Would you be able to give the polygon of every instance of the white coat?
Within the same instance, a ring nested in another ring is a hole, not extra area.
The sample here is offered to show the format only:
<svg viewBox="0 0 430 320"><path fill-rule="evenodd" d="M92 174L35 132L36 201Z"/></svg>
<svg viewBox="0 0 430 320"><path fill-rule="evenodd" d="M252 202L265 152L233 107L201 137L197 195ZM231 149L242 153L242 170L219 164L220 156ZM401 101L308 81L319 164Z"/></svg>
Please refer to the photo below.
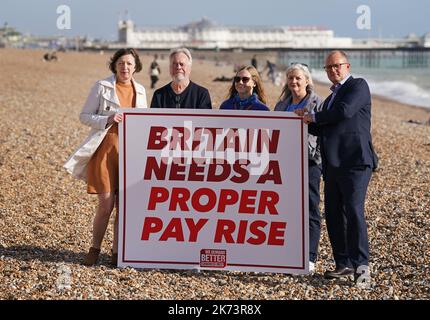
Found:
<svg viewBox="0 0 430 320"><path fill-rule="evenodd" d="M86 138L78 148L69 158L64 165L64 168L76 178L81 179L86 181L87 175L86 169L89 161L103 140L111 125L106 127L109 116L118 112L120 107L120 102L115 90L116 78L114 74L112 76L97 82L93 87L80 114L80 119L81 123L90 126L91 130ZM132 79L136 94L136 108L147 108L146 92L144 87L136 82Z"/></svg>

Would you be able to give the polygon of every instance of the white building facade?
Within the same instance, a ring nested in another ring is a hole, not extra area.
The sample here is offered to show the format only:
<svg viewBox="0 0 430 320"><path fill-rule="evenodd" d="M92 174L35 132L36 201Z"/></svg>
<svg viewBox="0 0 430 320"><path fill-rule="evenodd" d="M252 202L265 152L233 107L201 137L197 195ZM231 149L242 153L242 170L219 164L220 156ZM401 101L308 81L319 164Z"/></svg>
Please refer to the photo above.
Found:
<svg viewBox="0 0 430 320"><path fill-rule="evenodd" d="M243 27L228 27L215 25L207 19L204 18L200 21L191 23L181 27L149 27L138 31L131 20L124 21L120 21L118 25L119 31L119 42L126 46L144 49L169 49L182 46L199 49L233 49L237 48L248 49L304 48L342 48L351 47L352 43L352 38L336 38L333 31L317 27L271 27L265 26Z"/></svg>

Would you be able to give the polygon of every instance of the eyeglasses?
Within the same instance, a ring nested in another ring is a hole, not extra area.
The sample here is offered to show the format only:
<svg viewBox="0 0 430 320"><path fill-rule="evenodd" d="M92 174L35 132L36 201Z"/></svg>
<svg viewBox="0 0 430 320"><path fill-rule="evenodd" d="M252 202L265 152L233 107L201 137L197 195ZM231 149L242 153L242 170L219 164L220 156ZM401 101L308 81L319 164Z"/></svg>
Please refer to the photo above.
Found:
<svg viewBox="0 0 430 320"><path fill-rule="evenodd" d="M295 65L299 65L309 68L309 66L307 64L298 62L292 62L291 61L290 66Z"/></svg>
<svg viewBox="0 0 430 320"><path fill-rule="evenodd" d="M249 83L247 82L252 78L248 77L243 77L235 76L234 78L234 82L237 83L239 83L241 80L243 84Z"/></svg>
<svg viewBox="0 0 430 320"><path fill-rule="evenodd" d="M323 67L326 71L331 70L333 68L337 70L339 70L340 69L342 65L348 64L350 63L341 63L337 64L327 65Z"/></svg>

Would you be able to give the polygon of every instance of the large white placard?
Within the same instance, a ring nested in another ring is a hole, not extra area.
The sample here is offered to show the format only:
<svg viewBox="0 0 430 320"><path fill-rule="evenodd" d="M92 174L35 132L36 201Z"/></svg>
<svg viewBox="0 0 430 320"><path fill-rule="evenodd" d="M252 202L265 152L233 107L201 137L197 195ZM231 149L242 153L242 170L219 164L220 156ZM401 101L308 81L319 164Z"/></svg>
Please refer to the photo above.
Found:
<svg viewBox="0 0 430 320"><path fill-rule="evenodd" d="M285 112L153 109L139 110L126 108L119 132L120 146L120 201L119 224L119 252L118 265L122 267L180 269L238 270L245 271L289 273L308 273L308 211L307 130L301 119L293 113Z"/></svg>

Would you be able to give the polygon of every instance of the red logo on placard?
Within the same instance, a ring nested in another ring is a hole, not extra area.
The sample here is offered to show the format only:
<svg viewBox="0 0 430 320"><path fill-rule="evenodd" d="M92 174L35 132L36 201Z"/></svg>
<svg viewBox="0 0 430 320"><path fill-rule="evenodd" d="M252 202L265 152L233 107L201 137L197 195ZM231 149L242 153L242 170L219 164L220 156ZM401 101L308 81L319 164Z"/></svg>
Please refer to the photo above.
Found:
<svg viewBox="0 0 430 320"><path fill-rule="evenodd" d="M221 268L225 268L226 266L227 257L226 250L210 249L202 249L200 252L200 267Z"/></svg>

